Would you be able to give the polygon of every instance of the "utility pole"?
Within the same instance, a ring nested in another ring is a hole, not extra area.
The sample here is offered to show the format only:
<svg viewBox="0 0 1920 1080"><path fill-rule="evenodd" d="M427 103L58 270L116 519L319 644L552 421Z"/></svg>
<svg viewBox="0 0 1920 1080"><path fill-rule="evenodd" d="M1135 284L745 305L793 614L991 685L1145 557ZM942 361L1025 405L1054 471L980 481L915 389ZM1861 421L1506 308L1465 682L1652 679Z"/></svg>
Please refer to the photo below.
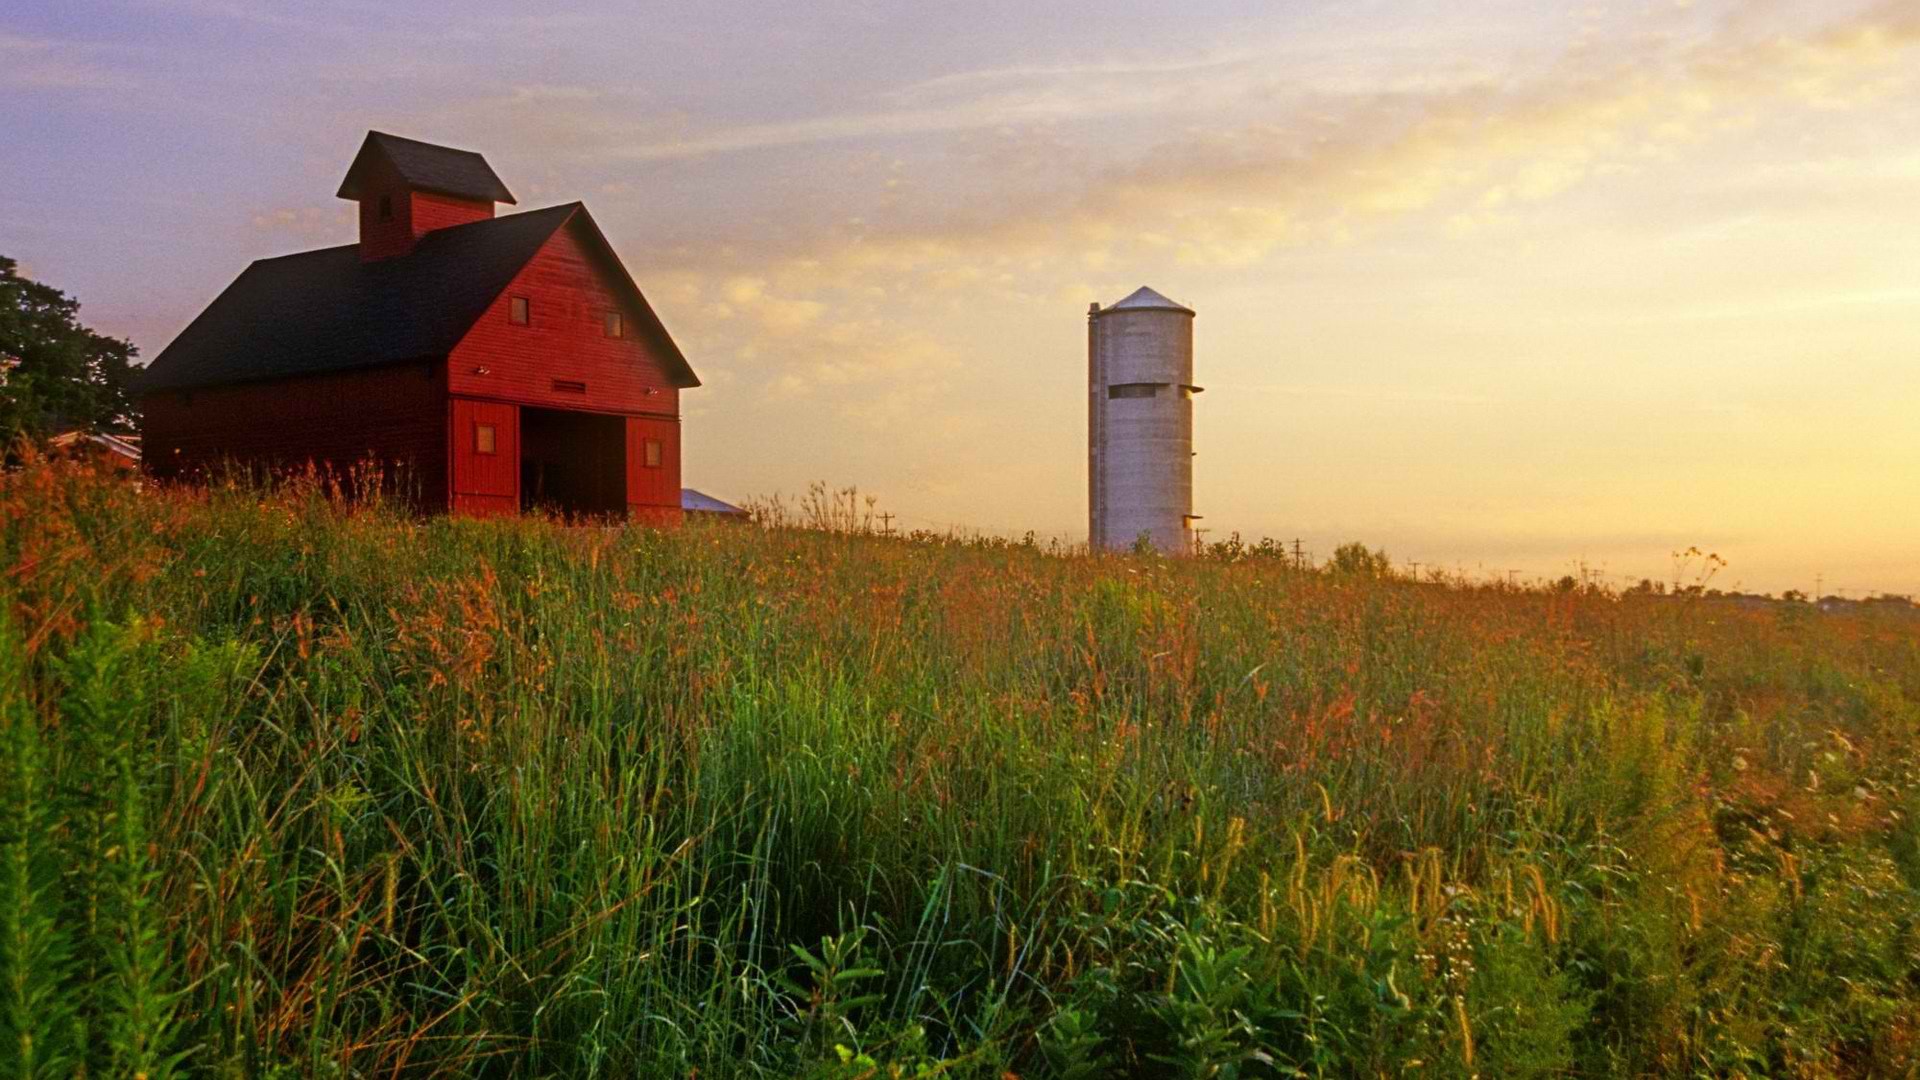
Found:
<svg viewBox="0 0 1920 1080"><path fill-rule="evenodd" d="M1299 538L1295 538L1292 542L1292 550L1295 567L1297 569L1304 569L1304 562L1302 552L1302 543Z"/></svg>
<svg viewBox="0 0 1920 1080"><path fill-rule="evenodd" d="M893 528L892 523L895 517L894 513L886 512L879 515L883 526L882 533L889 536L893 534Z"/></svg>

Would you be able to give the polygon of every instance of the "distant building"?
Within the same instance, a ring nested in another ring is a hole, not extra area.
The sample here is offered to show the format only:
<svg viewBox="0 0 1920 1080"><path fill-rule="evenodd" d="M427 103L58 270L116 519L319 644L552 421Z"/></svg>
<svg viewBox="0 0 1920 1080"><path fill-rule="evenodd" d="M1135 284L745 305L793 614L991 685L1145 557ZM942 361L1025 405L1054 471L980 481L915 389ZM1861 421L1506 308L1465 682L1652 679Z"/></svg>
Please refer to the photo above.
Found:
<svg viewBox="0 0 1920 1080"><path fill-rule="evenodd" d="M1088 318L1089 416L1089 546L1095 549L1127 550L1144 538L1161 552L1190 555L1194 548L1192 486L1193 396L1202 390L1193 383L1193 311L1148 288L1143 287L1108 309L1092 304Z"/></svg>
<svg viewBox="0 0 1920 1080"><path fill-rule="evenodd" d="M744 509L690 488L682 488L681 493L681 507L684 513L690 516L699 516L712 518L746 521L750 514Z"/></svg>
<svg viewBox="0 0 1920 1080"><path fill-rule="evenodd" d="M489 516L538 507L673 523L681 518L679 392L700 382L582 203L495 217L495 205L515 201L481 155L374 132L366 137L337 194L359 204L359 243L256 261L146 368L141 387L146 466L158 478L188 477L231 463L278 468L317 463L342 471L374 463L384 481L407 467L402 492L424 510Z"/></svg>
<svg viewBox="0 0 1920 1080"><path fill-rule="evenodd" d="M140 436L107 434L75 429L51 437L47 442L48 451L54 456L99 461L119 468L134 469L140 465L142 456Z"/></svg>

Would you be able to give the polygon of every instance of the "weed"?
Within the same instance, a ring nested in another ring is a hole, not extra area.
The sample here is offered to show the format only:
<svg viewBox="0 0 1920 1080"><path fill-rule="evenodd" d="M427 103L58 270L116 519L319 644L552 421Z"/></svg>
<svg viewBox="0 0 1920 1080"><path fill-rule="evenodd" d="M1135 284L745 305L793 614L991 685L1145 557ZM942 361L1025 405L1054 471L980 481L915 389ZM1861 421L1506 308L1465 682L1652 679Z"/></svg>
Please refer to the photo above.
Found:
<svg viewBox="0 0 1920 1080"><path fill-rule="evenodd" d="M570 528L556 521L410 521L368 485L310 477L269 489L237 476L202 490L142 491L71 465L30 463L0 483L0 1074L783 1076L1905 1075L1920 1065L1920 631L1901 610L1755 612L1687 587L1680 596L1406 580L1377 557L1317 571L1275 547L1224 542L1198 560L1059 553L1028 542L880 536L860 495L819 489L754 528Z"/></svg>

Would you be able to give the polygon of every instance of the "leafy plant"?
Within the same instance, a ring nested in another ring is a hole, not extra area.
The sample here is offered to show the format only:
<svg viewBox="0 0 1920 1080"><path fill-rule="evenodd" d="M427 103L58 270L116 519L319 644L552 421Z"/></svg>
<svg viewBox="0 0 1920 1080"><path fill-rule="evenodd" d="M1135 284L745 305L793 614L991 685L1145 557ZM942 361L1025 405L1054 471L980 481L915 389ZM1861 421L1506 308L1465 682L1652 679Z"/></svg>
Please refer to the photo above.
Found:
<svg viewBox="0 0 1920 1080"><path fill-rule="evenodd" d="M74 1074L732 1076L1904 1075L1920 1064L1913 1019L1920 1006L1920 621L1899 605L1778 613L1713 597L1405 582L1384 571L1327 572L1242 542L1195 560L1093 558L1015 541L803 528L798 514L761 528L570 528L551 520L415 521L316 476L264 487L238 476L203 490L140 489L75 465L34 463L0 477L0 1077ZM865 526L859 499L829 501L817 524Z"/></svg>

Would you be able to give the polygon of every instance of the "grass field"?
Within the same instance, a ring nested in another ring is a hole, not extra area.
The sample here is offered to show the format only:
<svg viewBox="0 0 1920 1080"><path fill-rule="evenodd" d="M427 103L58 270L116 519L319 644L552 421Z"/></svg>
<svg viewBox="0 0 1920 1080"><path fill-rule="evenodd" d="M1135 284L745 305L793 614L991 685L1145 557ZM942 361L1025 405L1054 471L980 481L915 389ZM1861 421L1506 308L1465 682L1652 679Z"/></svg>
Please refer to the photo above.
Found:
<svg viewBox="0 0 1920 1080"><path fill-rule="evenodd" d="M1171 1076L1912 1075L1920 1058L1920 622L1896 616L1397 581L1292 569L1281 561L1057 557L1015 545L909 542L783 528L571 529L540 521L418 523L376 507L342 507L311 489L154 494L39 465L0 481L0 1076L96 1076Z"/></svg>

